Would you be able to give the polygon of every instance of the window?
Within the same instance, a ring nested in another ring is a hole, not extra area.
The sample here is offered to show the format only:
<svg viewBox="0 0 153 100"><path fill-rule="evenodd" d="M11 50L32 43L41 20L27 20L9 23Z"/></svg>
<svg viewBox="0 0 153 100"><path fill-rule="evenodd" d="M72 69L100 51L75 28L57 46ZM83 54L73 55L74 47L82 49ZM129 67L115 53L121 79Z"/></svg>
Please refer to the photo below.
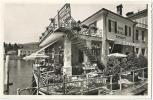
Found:
<svg viewBox="0 0 153 100"><path fill-rule="evenodd" d="M116 21L108 20L108 28L109 32L113 32L117 33L117 22Z"/></svg>
<svg viewBox="0 0 153 100"><path fill-rule="evenodd" d="M125 36L127 36L127 25L125 25Z"/></svg>
<svg viewBox="0 0 153 100"><path fill-rule="evenodd" d="M145 53L145 49L142 49L142 55L146 54Z"/></svg>
<svg viewBox="0 0 153 100"><path fill-rule="evenodd" d="M131 36L131 27L129 27L129 36Z"/></svg>
<svg viewBox="0 0 153 100"><path fill-rule="evenodd" d="M136 48L136 54L138 54L139 48Z"/></svg>
<svg viewBox="0 0 153 100"><path fill-rule="evenodd" d="M142 31L142 40L144 41L145 40L144 35L144 31Z"/></svg>
<svg viewBox="0 0 153 100"><path fill-rule="evenodd" d="M136 32L136 40L138 40L139 34L137 29Z"/></svg>

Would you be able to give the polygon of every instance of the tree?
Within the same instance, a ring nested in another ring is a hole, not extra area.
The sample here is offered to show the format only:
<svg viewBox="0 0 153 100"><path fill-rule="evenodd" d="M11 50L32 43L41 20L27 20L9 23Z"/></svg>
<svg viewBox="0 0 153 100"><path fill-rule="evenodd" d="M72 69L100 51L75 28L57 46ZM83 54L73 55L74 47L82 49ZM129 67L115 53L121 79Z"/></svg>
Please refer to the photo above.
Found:
<svg viewBox="0 0 153 100"><path fill-rule="evenodd" d="M109 59L108 57L107 66L104 70L104 74L107 75L113 75L120 72L120 67L121 69L119 58L114 57L110 57Z"/></svg>
<svg viewBox="0 0 153 100"><path fill-rule="evenodd" d="M18 46L15 42L13 49L14 47L14 50L18 50Z"/></svg>
<svg viewBox="0 0 153 100"><path fill-rule="evenodd" d="M13 48L12 49L12 44L10 42L8 45L8 51L12 50Z"/></svg>

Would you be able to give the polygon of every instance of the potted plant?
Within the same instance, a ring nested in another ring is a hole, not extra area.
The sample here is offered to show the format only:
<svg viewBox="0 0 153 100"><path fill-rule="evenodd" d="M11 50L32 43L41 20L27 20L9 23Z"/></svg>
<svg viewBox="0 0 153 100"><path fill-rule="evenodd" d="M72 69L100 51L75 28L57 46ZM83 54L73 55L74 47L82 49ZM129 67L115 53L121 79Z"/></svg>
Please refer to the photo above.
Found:
<svg viewBox="0 0 153 100"><path fill-rule="evenodd" d="M84 24L83 23L82 28L90 29L89 28L89 26L88 26Z"/></svg>

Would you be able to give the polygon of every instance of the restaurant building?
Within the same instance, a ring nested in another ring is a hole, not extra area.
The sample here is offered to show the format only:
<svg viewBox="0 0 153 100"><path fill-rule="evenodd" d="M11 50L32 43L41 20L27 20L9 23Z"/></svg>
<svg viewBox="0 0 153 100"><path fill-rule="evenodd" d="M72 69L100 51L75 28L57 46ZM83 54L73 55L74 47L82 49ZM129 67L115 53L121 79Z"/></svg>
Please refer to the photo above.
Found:
<svg viewBox="0 0 153 100"><path fill-rule="evenodd" d="M87 18L81 22L79 21L77 22L72 18L71 13L70 4L65 4L58 13L58 15L51 19L51 24L47 27L45 32L40 37L40 41L39 46L42 48L36 52L43 52L50 56L50 60L49 61L55 65L55 66L60 67L63 72L70 76L75 73L75 68L89 68L90 64L97 63L97 67L98 66L100 61L105 67L107 63L107 58L108 54L115 53L119 53L126 54L133 53L139 44L139 42L134 41L135 33L134 33L136 26L136 22L135 22L129 18L125 17L122 16L122 5L117 6L117 13L115 13L111 11L104 8L103 8L97 12Z"/></svg>

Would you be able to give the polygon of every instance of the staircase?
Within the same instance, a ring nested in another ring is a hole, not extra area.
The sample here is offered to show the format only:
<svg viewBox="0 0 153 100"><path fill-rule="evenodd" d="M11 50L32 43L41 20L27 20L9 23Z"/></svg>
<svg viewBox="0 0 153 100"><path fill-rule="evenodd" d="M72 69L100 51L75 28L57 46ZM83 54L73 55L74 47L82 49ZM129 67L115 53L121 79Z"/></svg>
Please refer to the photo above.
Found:
<svg viewBox="0 0 153 100"><path fill-rule="evenodd" d="M72 42L72 44L76 45L78 48L80 50L86 54L91 62L96 62L98 59L97 60L96 56L93 55L91 50L88 46L87 48L86 41L79 36L80 35L75 35L73 32L72 34L68 34L71 35L73 38L70 38ZM72 31L73 31L73 30L72 29ZM73 37L73 35L74 35L74 36ZM74 37L75 37L76 38L74 38Z"/></svg>
<svg viewBox="0 0 153 100"><path fill-rule="evenodd" d="M77 25L70 27L72 28L67 31L64 31L67 33L67 37L72 41L72 44L76 45L78 48L80 50L86 54L89 59L91 63L97 63L97 65L99 68L99 69L103 70L105 66L102 64L100 60L98 60L96 56L92 54L92 52L90 48L88 46L87 48L86 40L82 39L80 35L79 36L79 31L75 29L74 28L74 27L78 27L79 29L79 25L75 24Z"/></svg>

